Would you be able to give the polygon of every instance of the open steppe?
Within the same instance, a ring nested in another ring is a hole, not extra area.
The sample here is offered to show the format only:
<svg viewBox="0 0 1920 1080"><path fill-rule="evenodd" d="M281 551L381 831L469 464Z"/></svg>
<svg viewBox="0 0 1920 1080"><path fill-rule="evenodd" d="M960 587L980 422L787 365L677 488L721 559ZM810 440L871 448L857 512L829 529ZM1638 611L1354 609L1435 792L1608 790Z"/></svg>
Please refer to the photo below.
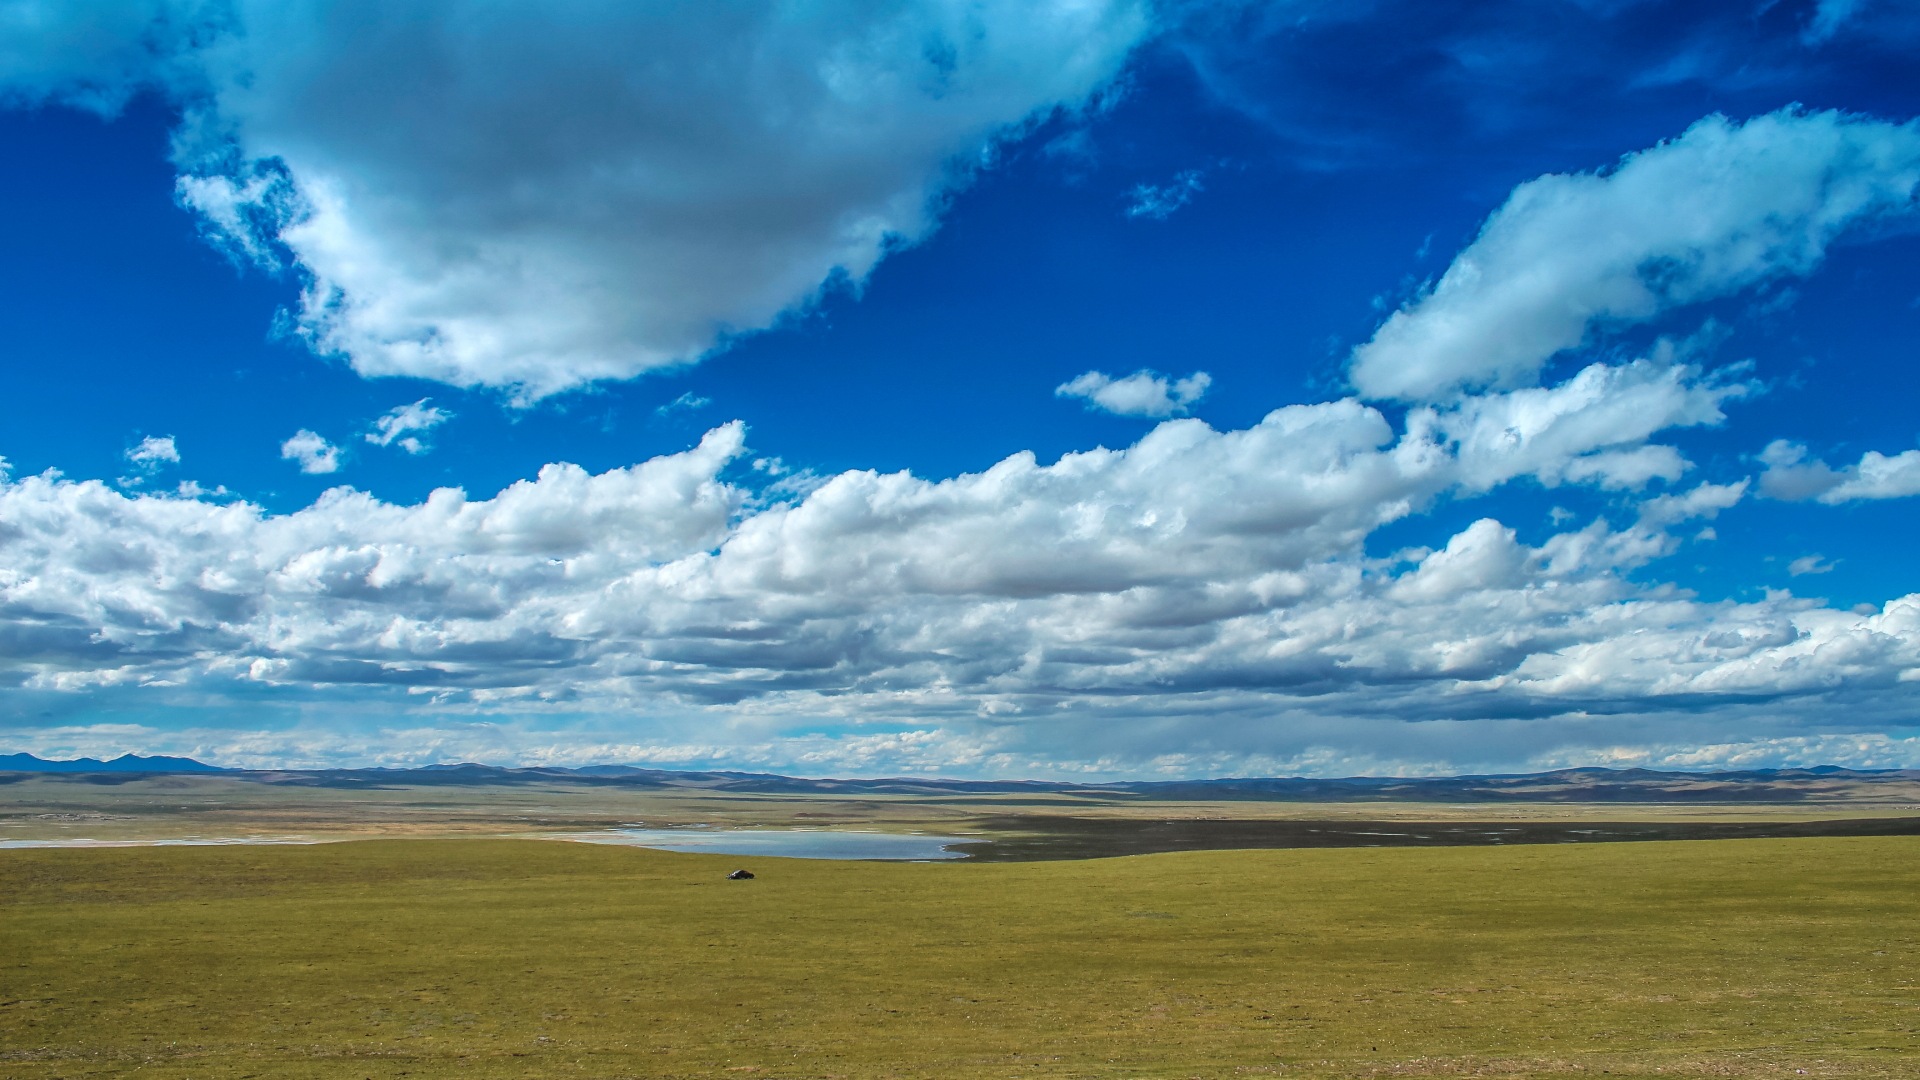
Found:
<svg viewBox="0 0 1920 1080"><path fill-rule="evenodd" d="M1920 838L1872 837L1458 848L1195 852L1081 861L913 864L754 860L755 881L724 880L740 858L514 840L386 840L289 847L0 851L0 1074L19 1078L710 1077L1653 1077L1907 1077L1920 1048Z"/></svg>
<svg viewBox="0 0 1920 1080"><path fill-rule="evenodd" d="M584 777L369 774L3 774L0 841L137 841L248 837L315 842L283 846L0 849L0 1075L11 1080L476 1077L1317 1077L1908 1077L1920 1045L1920 785L1901 777L1743 782L1558 778L1484 800L1190 798L1186 792L995 790L875 782L860 790L771 791ZM916 831L979 838L963 862L903 864L681 854L550 841L635 824ZM743 864L757 879L726 881Z"/></svg>

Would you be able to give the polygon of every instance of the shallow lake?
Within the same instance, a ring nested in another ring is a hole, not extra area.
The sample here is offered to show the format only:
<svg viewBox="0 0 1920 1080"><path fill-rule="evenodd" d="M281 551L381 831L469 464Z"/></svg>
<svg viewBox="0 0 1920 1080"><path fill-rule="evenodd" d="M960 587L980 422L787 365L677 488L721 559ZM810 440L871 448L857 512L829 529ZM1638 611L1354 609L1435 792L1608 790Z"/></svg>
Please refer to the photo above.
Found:
<svg viewBox="0 0 1920 1080"><path fill-rule="evenodd" d="M842 860L923 861L966 858L965 853L946 850L949 845L980 842L979 838L833 830L684 827L676 828L624 828L601 832L568 834L565 839L594 843L628 845L674 851L776 857Z"/></svg>

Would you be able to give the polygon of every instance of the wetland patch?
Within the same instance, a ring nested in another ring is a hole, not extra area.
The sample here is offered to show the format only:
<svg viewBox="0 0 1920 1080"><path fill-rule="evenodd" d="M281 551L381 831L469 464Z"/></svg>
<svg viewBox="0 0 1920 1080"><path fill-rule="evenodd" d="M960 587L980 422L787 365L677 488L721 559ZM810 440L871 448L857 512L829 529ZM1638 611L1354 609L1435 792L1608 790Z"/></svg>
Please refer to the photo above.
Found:
<svg viewBox="0 0 1920 1080"><path fill-rule="evenodd" d="M962 840L955 849L975 861L1000 862L1084 859L1181 851L1292 848L1438 847L1806 837L1920 836L1920 816L1821 820L1722 822L1680 821L1473 821L1160 819L1070 817L1049 815L1007 815L978 819L969 826L991 834L989 839Z"/></svg>

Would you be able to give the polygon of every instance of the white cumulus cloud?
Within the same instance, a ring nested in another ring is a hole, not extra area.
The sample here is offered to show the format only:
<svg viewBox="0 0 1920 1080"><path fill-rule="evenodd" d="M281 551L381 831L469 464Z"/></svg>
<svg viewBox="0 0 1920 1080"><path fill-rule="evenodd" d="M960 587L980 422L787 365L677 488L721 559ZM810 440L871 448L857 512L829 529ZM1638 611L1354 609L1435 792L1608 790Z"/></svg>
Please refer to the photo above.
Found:
<svg viewBox="0 0 1920 1080"><path fill-rule="evenodd" d="M1668 143L1629 155L1607 172L1544 176L1518 187L1435 284L1387 320L1352 357L1351 378L1364 397L1416 401L1440 399L1462 388L1527 385L1554 354L1581 344L1593 328L1643 322L1671 308L1738 292L1775 278L1809 274L1838 235L1867 222L1913 212L1920 179L1920 125L1889 123L1836 112L1807 113L1790 108L1737 124L1714 115Z"/></svg>
<svg viewBox="0 0 1920 1080"><path fill-rule="evenodd" d="M281 444L281 457L285 460L295 461L304 474L329 474L337 471L340 466L340 448L332 444L319 434L307 429L301 429Z"/></svg>
<svg viewBox="0 0 1920 1080"><path fill-rule="evenodd" d="M1098 371L1089 371L1057 387L1055 395L1085 399L1090 406L1116 415L1161 418L1183 414L1206 393L1212 382L1211 376L1203 371L1174 380L1147 370L1142 370L1118 379Z"/></svg>
<svg viewBox="0 0 1920 1080"><path fill-rule="evenodd" d="M524 399L694 360L730 336L765 327L839 275L858 283L892 247L925 237L943 194L963 182L1002 136L1054 108L1076 108L1109 81L1150 26L1145 0L920 0L908 3L762 1L735 4L476 6L440 0L398 5L367 0L180 0L80 5L15 1L6 8L18 32L0 54L0 91L29 100L58 99L111 108L142 84L173 95L186 115L176 142L180 201L200 214L209 232L248 258L288 252L309 281L298 324L318 349L344 354L358 371L510 389Z"/></svg>
<svg viewBox="0 0 1920 1080"><path fill-rule="evenodd" d="M411 455L419 455L431 448L422 437L434 428L452 418L452 413L427 403L429 398L393 408L374 421L374 429L363 436L367 442L380 446L397 445Z"/></svg>
<svg viewBox="0 0 1920 1080"><path fill-rule="evenodd" d="M1550 487L1565 483L1595 483L1609 489L1640 489L1655 480L1676 482L1690 466L1674 448L1647 442L1655 433L1672 428L1717 425L1725 419L1721 404L1751 394L1751 384L1702 373L1697 367L1680 362L1665 344L1651 356L1619 365L1592 364L1560 385L1470 396L1446 408L1421 407L1410 412L1409 426L1437 440L1457 445L1463 484L1484 491L1519 476L1530 475Z"/></svg>
<svg viewBox="0 0 1920 1080"><path fill-rule="evenodd" d="M574 713L658 718L579 745L639 746L659 756L757 754L789 729L814 732L825 718L852 726L795 767L930 762L993 770L1335 768L1339 762L1506 761L1693 733L1704 743L1758 736L1759 724L1815 723L1842 700L1849 723L1869 723L1905 709L1904 680L1920 676L1920 598L1859 614L1780 594L1745 604L1709 603L1634 575L1743 496L1745 484L1700 484L1641 500L1637 520L1593 522L1528 544L1498 519L1476 521L1436 549L1369 555L1367 537L1435 501L1522 476L1606 486L1612 464L1576 477L1564 462L1644 447L1580 416L1615 406L1599 386L1659 388L1651 414L1674 426L1709 421L1725 388L1646 360L1569 379L1552 402L1520 406L1509 397L1396 426L1358 400L1282 407L1248 429L1220 431L1192 418L1164 421L1129 448L1071 453L1048 465L1020 453L983 472L939 479L851 470L787 492L752 490L724 475L749 459L738 423L713 429L691 450L600 474L557 463L487 499L449 488L406 506L339 487L292 514L177 495L134 496L49 474L0 484L0 622L10 644L0 674L23 693L190 693L197 702L251 694L360 695L400 721L416 707L519 719ZM859 742L866 723L910 724L926 738ZM1486 416L1522 431L1513 443L1443 433L1479 431ZM333 754L371 752L344 728ZM1453 720L1444 741L1410 723Z"/></svg>

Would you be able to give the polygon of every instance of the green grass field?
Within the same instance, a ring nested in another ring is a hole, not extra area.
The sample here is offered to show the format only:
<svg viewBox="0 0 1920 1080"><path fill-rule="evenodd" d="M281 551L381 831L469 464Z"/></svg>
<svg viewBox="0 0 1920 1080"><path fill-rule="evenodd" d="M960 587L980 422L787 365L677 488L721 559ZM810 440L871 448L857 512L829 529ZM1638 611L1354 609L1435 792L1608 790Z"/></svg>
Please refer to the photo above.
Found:
<svg viewBox="0 0 1920 1080"><path fill-rule="evenodd" d="M0 1075L10 1078L769 1077L1694 1076L1913 1077L1920 1068L1920 840L1899 837L1488 848L1221 852L1030 864L893 864L752 860L755 882L722 880L741 859L536 841L370 841L305 847L0 851Z"/></svg>

